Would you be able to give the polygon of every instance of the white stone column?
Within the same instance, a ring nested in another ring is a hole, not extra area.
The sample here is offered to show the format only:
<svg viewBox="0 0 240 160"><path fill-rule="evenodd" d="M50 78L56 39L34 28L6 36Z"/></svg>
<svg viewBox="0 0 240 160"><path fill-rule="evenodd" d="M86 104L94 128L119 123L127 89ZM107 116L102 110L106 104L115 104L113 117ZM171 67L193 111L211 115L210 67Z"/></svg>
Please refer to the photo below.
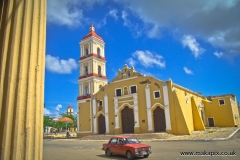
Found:
<svg viewBox="0 0 240 160"><path fill-rule="evenodd" d="M90 45L90 54L93 53L93 42L91 42Z"/></svg>
<svg viewBox="0 0 240 160"><path fill-rule="evenodd" d="M96 111L97 110L96 105L96 100L94 97L92 101L93 107L93 115L94 119L93 123L94 127L93 126L94 130L94 134L97 134L97 124Z"/></svg>
<svg viewBox="0 0 240 160"><path fill-rule="evenodd" d="M84 88L83 83L79 83L81 84L81 96L85 95L84 94Z"/></svg>
<svg viewBox="0 0 240 160"><path fill-rule="evenodd" d="M168 91L167 84L164 83L163 86L163 91L164 103L165 111L164 109L165 113L166 128L166 130L171 130L171 121L170 117L169 102Z"/></svg>
<svg viewBox="0 0 240 160"><path fill-rule="evenodd" d="M105 59L105 52L104 45L103 43L102 51L102 55Z"/></svg>
<svg viewBox="0 0 240 160"><path fill-rule="evenodd" d="M95 66L96 70L96 74L98 74L98 66L96 60L95 63L96 61Z"/></svg>
<svg viewBox="0 0 240 160"><path fill-rule="evenodd" d="M82 45L80 45L80 59L83 55L82 49L83 51Z"/></svg>
<svg viewBox="0 0 240 160"><path fill-rule="evenodd" d="M79 120L79 109L78 108L77 116L77 131L79 132L80 131ZM79 108L79 105L77 103L77 107Z"/></svg>
<svg viewBox="0 0 240 160"><path fill-rule="evenodd" d="M91 47L89 42L88 44L88 55L89 55L91 51Z"/></svg>
<svg viewBox="0 0 240 160"><path fill-rule="evenodd" d="M91 94L91 83L92 82L88 81L88 94Z"/></svg>
<svg viewBox="0 0 240 160"><path fill-rule="evenodd" d="M148 131L153 131L152 122L152 117L151 108L147 108L147 112L148 124Z"/></svg>
<svg viewBox="0 0 240 160"><path fill-rule="evenodd" d="M90 62L89 74L93 73L92 72L92 61L90 59L89 64Z"/></svg>
<svg viewBox="0 0 240 160"><path fill-rule="evenodd" d="M103 65L103 75L106 76L106 68L104 62Z"/></svg>
<svg viewBox="0 0 240 160"><path fill-rule="evenodd" d="M94 61L93 68L93 73L98 73L96 72L98 71L94 70L95 67L96 70L96 61Z"/></svg>
<svg viewBox="0 0 240 160"><path fill-rule="evenodd" d="M148 123L148 131L152 131L153 130L152 125L152 121L151 106L150 91L150 89L148 85L145 87L146 102L147 113Z"/></svg>
<svg viewBox="0 0 240 160"><path fill-rule="evenodd" d="M88 61L88 75L90 72L90 61Z"/></svg>
<svg viewBox="0 0 240 160"><path fill-rule="evenodd" d="M81 93L81 87L82 89L81 83L79 83L79 96L83 95Z"/></svg>
<svg viewBox="0 0 240 160"><path fill-rule="evenodd" d="M83 74L83 64L81 64L80 71L80 76L84 75Z"/></svg>
<svg viewBox="0 0 240 160"><path fill-rule="evenodd" d="M108 109L108 96L106 93L104 96L104 100L105 114L105 119L106 133L109 133L109 122Z"/></svg>
<svg viewBox="0 0 240 160"><path fill-rule="evenodd" d="M134 93L133 96L134 105L133 103L134 107L134 112L135 126L133 127L139 127L139 119L138 106L138 102L137 93Z"/></svg>
<svg viewBox="0 0 240 160"><path fill-rule="evenodd" d="M114 97L114 102L115 116L115 129L118 129L119 127L119 117L117 116L119 116L118 112L119 110L118 105L118 101L117 97Z"/></svg>

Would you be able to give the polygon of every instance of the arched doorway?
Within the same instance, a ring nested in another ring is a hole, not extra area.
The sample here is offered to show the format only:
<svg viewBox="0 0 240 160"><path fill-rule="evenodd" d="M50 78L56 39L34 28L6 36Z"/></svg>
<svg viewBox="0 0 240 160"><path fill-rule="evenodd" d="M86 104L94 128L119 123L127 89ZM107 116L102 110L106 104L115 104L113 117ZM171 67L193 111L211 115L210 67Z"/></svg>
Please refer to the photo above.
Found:
<svg viewBox="0 0 240 160"><path fill-rule="evenodd" d="M98 122L99 134L105 134L106 131L105 118L103 115L100 115L98 118Z"/></svg>
<svg viewBox="0 0 240 160"><path fill-rule="evenodd" d="M155 132L165 132L166 128L165 115L164 110L158 106L154 111L153 113L154 117L154 124Z"/></svg>
<svg viewBox="0 0 240 160"><path fill-rule="evenodd" d="M125 133L134 133L134 117L133 110L128 107L125 107L122 111L122 132Z"/></svg>

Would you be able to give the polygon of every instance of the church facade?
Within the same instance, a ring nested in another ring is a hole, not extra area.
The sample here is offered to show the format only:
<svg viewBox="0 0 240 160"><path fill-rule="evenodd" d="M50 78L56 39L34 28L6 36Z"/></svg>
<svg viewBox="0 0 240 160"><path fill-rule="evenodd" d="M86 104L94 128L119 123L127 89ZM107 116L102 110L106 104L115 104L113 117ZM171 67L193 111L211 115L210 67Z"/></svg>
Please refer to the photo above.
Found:
<svg viewBox="0 0 240 160"><path fill-rule="evenodd" d="M196 130L205 130L206 127L229 127L240 126L239 115L236 98L235 94L229 94L217 96L205 96L174 83L171 79L163 81L151 76L146 76L135 71L134 67L123 66L122 70L119 70L117 76L109 83L106 76L106 62L104 50L104 42L102 38L95 33L93 25L90 25L90 32L80 40L80 76L78 80L79 88L79 94L77 98L78 110L78 131L77 136L80 137L92 134L112 134L133 133L166 132L178 135L190 134Z"/></svg>

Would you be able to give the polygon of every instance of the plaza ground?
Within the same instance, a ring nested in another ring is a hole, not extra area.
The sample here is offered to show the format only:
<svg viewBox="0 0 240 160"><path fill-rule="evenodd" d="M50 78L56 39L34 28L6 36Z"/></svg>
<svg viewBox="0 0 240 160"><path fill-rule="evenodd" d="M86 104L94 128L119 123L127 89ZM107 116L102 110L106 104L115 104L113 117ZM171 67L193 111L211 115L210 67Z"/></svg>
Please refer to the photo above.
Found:
<svg viewBox="0 0 240 160"><path fill-rule="evenodd" d="M146 143L152 146L152 153L147 160L172 159L221 159L225 160L232 159L240 159L240 130L234 136L228 139L224 140L200 140L202 139L194 140L168 140L170 139L162 140L152 140L148 139L142 140L139 138L142 143ZM117 156L107 157L101 149L104 142L107 142L107 140L100 140L100 138L97 140L85 140L77 138L67 139L64 138L60 139L51 139L44 139L43 146L43 160L99 160L103 159L107 160L112 159L116 160L127 159L123 156ZM193 156L181 156L179 152L227 152L229 153L233 151L236 152L236 156L217 156L213 157L199 156L191 157ZM207 130L209 134L220 131ZM221 135L227 131L222 131ZM145 159L140 157L135 159ZM94 135L100 137L102 135ZM239 128L235 128L234 131L237 129ZM207 133L200 133L203 134L207 134ZM227 137L231 134L230 133Z"/></svg>

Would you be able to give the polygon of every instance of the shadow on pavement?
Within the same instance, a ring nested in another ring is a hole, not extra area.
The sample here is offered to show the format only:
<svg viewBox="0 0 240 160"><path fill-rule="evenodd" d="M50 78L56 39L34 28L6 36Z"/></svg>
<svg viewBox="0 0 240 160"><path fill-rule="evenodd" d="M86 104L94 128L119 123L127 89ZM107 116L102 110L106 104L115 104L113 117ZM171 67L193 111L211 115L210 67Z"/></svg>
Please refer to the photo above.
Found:
<svg viewBox="0 0 240 160"><path fill-rule="evenodd" d="M118 155L113 155L110 157L106 156L108 155L103 154L101 155L95 155L102 158L111 159L119 160L123 159L125 160L128 159L124 156ZM134 159L146 159L143 157L134 157Z"/></svg>

